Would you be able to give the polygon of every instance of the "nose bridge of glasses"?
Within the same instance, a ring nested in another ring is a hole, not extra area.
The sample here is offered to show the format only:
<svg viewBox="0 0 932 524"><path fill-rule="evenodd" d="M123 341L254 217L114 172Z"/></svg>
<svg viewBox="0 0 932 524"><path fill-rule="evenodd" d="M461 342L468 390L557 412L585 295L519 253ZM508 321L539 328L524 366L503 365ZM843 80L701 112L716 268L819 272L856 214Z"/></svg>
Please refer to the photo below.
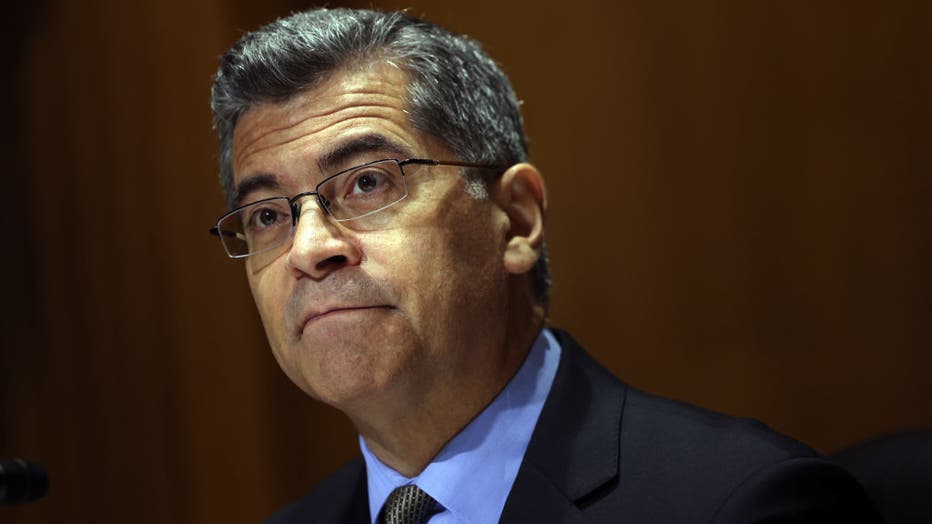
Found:
<svg viewBox="0 0 932 524"><path fill-rule="evenodd" d="M288 200L291 206L293 225L297 226L304 212L308 210L304 203L308 197L314 197L314 200L317 204L320 211L325 215L331 215L330 211L319 192L317 191L301 192Z"/></svg>
<svg viewBox="0 0 932 524"><path fill-rule="evenodd" d="M303 244L309 241L318 242L322 235L335 235L333 216L327 206L326 201L318 192L312 191L299 194L292 198L292 215L293 223L292 232L295 244ZM318 206L309 206L305 203L313 197Z"/></svg>

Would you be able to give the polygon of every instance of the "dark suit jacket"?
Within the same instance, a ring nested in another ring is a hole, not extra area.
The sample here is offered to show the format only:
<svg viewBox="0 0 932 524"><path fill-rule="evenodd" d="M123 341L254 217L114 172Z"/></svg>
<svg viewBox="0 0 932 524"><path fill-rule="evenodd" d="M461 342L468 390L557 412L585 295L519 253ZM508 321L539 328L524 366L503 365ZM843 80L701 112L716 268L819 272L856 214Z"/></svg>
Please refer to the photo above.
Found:
<svg viewBox="0 0 932 524"><path fill-rule="evenodd" d="M880 520L859 484L845 470L821 459L804 444L775 433L759 422L720 415L696 407L653 396L627 386L589 357L567 333L555 331L563 350L557 374L503 512L501 523L623 523L876 522ZM369 523L365 467L361 457L341 469L300 500L273 516L268 523Z"/></svg>
<svg viewBox="0 0 932 524"><path fill-rule="evenodd" d="M872 439L853 446L831 457L832 461L843 466L859 480L878 509L889 524L932 524L932 454L932 428L908 430Z"/></svg>

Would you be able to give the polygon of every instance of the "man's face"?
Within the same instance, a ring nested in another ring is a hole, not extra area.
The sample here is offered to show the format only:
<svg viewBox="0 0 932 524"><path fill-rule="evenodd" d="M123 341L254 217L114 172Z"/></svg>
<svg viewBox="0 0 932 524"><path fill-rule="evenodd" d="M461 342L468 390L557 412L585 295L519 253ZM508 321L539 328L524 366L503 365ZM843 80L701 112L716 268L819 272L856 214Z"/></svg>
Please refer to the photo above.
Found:
<svg viewBox="0 0 932 524"><path fill-rule="evenodd" d="M408 197L367 222L334 222L323 213L312 197L305 199L292 245L274 258L251 257L245 262L249 283L275 356L286 374L308 394L348 411L374 399L404 398L452 389L453 383L493 374L495 366L501 366L508 295L508 274L502 262L509 220L492 199L477 199L467 194L463 178L455 167L423 167L407 172ZM289 196L312 189L324 178L346 168L379 159L416 157L449 160L453 157L439 142L414 131L409 123L403 99L408 85L404 73L387 65L335 73L326 83L285 103L256 105L239 119L233 141L234 187L241 190L239 201L245 203L272 196Z"/></svg>

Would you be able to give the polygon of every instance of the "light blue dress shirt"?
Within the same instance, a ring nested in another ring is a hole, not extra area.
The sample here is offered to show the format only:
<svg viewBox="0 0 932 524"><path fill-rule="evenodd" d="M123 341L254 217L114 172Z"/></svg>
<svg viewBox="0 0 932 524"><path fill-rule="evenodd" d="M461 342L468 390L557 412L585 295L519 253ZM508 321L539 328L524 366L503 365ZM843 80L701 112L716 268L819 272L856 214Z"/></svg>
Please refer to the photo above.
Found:
<svg viewBox="0 0 932 524"><path fill-rule="evenodd" d="M505 388L486 409L449 442L417 477L408 478L382 463L367 447L361 436L359 442L366 465L371 520L374 524L389 494L397 487L414 483L435 499L443 509L429 520L430 524L490 524L498 522L520 466L531 436L551 387L559 363L561 348L551 332L545 328L535 341L524 363Z"/></svg>

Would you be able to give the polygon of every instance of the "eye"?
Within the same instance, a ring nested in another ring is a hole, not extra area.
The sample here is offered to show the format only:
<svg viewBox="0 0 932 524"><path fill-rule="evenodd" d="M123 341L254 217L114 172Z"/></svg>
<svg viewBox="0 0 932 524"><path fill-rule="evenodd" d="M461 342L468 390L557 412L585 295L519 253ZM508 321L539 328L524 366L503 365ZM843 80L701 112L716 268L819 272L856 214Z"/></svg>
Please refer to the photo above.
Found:
<svg viewBox="0 0 932 524"><path fill-rule="evenodd" d="M269 209L261 209L256 215L255 219L258 227L267 227L274 224L278 219L279 215L276 211Z"/></svg>
<svg viewBox="0 0 932 524"><path fill-rule="evenodd" d="M328 213L338 220L348 220L361 217L380 210L405 197L405 183L398 162L394 160L381 160L346 170L327 179L317 186L318 200Z"/></svg>
<svg viewBox="0 0 932 524"><path fill-rule="evenodd" d="M387 183L387 176L384 172L373 170L368 170L355 174L348 194L355 194L370 193L379 189Z"/></svg>
<svg viewBox="0 0 932 524"><path fill-rule="evenodd" d="M257 231L262 231L274 227L283 223L289 218L289 214L279 209L269 206L258 206L250 211L248 218L245 222L247 230Z"/></svg>

